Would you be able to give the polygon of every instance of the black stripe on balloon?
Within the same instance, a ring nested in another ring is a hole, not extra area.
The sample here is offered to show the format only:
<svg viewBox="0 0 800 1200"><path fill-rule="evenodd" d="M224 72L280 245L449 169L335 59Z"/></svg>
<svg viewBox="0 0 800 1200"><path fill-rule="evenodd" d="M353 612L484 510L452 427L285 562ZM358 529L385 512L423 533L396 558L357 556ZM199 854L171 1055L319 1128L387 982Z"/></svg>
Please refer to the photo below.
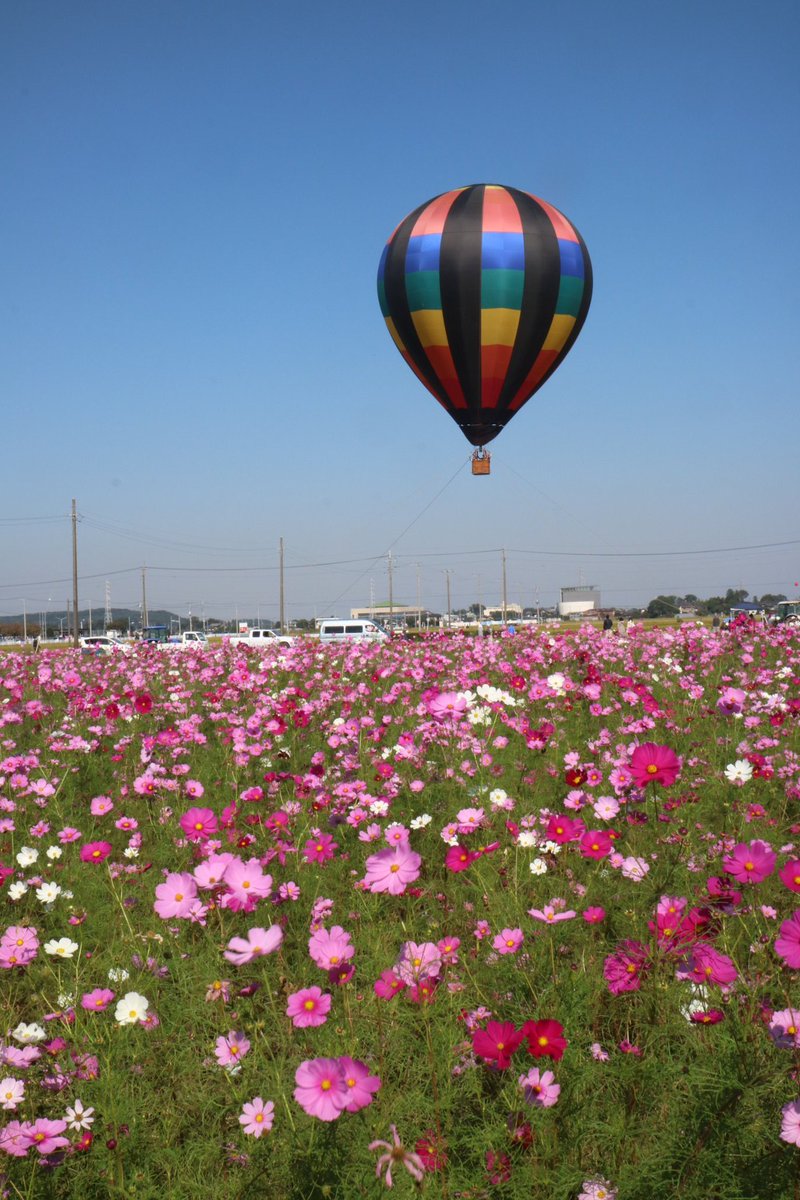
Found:
<svg viewBox="0 0 800 1200"><path fill-rule="evenodd" d="M593 287L593 275L591 263L585 244L574 225L572 227L578 238L584 265L584 289L578 313L572 330L559 355L537 386L537 389L544 384L561 364L571 349L581 330L587 316L592 297Z"/></svg>
<svg viewBox="0 0 800 1200"><path fill-rule="evenodd" d="M449 411L470 440L469 427L481 424L481 371L480 348L482 225L484 185L477 185L465 189L454 201L445 221L442 236L440 262L440 283L443 317L448 344L468 407L464 410L450 407Z"/></svg>
<svg viewBox="0 0 800 1200"><path fill-rule="evenodd" d="M384 286L387 306L399 338L430 390L449 412L453 411L446 392L432 367L415 329L408 303L406 289L406 255L411 233L420 214L432 201L427 201L416 209L400 224L390 241L384 268Z"/></svg>
<svg viewBox="0 0 800 1200"><path fill-rule="evenodd" d="M515 188L507 188L520 213L523 233L525 275L519 325L505 380L499 395L496 416L503 424L515 414L507 411L510 404L532 367L547 336L557 304L561 275L561 261L558 240L550 218L531 196Z"/></svg>

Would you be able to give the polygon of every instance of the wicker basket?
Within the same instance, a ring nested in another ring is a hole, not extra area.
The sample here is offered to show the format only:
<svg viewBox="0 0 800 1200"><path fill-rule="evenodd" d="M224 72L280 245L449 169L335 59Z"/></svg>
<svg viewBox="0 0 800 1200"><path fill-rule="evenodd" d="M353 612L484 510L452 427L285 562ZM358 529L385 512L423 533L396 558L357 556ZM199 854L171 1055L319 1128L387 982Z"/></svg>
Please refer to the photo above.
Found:
<svg viewBox="0 0 800 1200"><path fill-rule="evenodd" d="M472 456L472 475L489 475L490 471L491 455L486 451L482 449L477 449Z"/></svg>

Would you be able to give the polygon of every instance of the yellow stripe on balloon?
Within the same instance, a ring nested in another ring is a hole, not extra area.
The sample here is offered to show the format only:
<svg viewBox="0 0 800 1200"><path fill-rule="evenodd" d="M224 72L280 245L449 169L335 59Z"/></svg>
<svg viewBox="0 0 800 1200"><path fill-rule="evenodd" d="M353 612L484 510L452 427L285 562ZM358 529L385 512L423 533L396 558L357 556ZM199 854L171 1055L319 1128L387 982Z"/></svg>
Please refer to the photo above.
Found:
<svg viewBox="0 0 800 1200"><path fill-rule="evenodd" d="M497 345L508 346L513 346L515 341L521 312L517 309L495 308L497 309L483 309L481 313L481 346Z"/></svg>
<svg viewBox="0 0 800 1200"><path fill-rule="evenodd" d="M542 346L542 350L560 351L566 342L575 324L575 317L567 315L555 315L553 319L546 338Z"/></svg>
<svg viewBox="0 0 800 1200"><path fill-rule="evenodd" d="M422 346L426 348L432 346L447 346L448 342L442 310L420 310L411 314L414 326Z"/></svg>

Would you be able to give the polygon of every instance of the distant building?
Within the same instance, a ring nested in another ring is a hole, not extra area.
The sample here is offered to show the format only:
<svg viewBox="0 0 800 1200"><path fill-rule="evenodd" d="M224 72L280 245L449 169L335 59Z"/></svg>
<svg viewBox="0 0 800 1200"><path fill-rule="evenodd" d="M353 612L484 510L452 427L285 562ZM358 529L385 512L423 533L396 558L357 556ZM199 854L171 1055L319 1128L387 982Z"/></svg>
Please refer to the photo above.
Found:
<svg viewBox="0 0 800 1200"><path fill-rule="evenodd" d="M563 587L560 590L560 599L558 607L558 616L563 617L569 617L599 610L601 606L600 589L595 585Z"/></svg>
<svg viewBox="0 0 800 1200"><path fill-rule="evenodd" d="M504 620L504 611L502 606L483 606L483 617L488 620ZM505 607L505 615L506 619L512 619L521 620L523 616L522 606L516 603L508 602Z"/></svg>

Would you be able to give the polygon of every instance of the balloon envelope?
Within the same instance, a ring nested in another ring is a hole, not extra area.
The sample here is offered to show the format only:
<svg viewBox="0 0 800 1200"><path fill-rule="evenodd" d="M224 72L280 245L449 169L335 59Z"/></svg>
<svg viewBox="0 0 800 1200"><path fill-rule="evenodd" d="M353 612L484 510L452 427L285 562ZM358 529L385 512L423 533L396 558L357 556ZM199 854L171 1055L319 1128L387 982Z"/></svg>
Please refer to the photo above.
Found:
<svg viewBox="0 0 800 1200"><path fill-rule="evenodd" d="M574 226L553 205L515 188L481 184L446 192L422 205L403 220L385 246L378 271L378 294L386 325L406 362L462 429L470 443L479 447L492 440L555 370L571 348L587 316L592 292L592 268L586 247Z"/></svg>

